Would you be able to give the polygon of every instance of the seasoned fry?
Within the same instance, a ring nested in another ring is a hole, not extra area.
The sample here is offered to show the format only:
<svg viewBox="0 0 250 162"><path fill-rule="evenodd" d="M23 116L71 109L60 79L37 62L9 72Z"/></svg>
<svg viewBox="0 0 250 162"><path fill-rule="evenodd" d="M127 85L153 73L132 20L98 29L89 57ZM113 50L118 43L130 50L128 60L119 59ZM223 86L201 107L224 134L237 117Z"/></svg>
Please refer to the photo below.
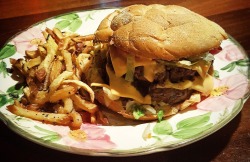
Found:
<svg viewBox="0 0 250 162"><path fill-rule="evenodd" d="M76 87L71 86L67 86L67 87L60 89L54 92L50 97L49 101L53 103L57 102L58 101L69 97L76 93L77 89L74 88Z"/></svg>
<svg viewBox="0 0 250 162"><path fill-rule="evenodd" d="M64 37L62 33L58 28L54 28L53 31L56 36L60 39L63 39Z"/></svg>
<svg viewBox="0 0 250 162"><path fill-rule="evenodd" d="M51 69L54 69L52 70L51 71L49 77L49 83L52 83L54 79L56 79L61 73L63 69L63 65L61 61L58 59L57 59L53 61Z"/></svg>
<svg viewBox="0 0 250 162"><path fill-rule="evenodd" d="M45 71L48 72L50 64L51 64L55 57L58 47L58 46L53 38L49 35L48 34L48 38L47 43L44 44L45 49L46 47L47 54L45 58L42 62L38 67L38 70L42 68L45 68Z"/></svg>
<svg viewBox="0 0 250 162"><path fill-rule="evenodd" d="M93 43L94 35L81 36L75 33L63 32L56 28L52 29L47 28L42 32L46 41L46 42L39 39L33 39L30 43L39 45L36 51L26 51L26 57L17 60L13 58L10 61L14 69L18 70L21 75L25 78L27 85L23 90L24 95L20 101L15 101L14 104L7 106L8 110L14 114L47 123L69 126L72 129L78 129L84 121L94 124L105 124L103 115L94 102L95 95L90 86L83 82L84 78L83 77L93 61L93 55L95 52L103 50L103 46L99 43ZM99 119L100 117L103 121Z"/></svg>
<svg viewBox="0 0 250 162"><path fill-rule="evenodd" d="M39 56L39 55L38 51L25 51L26 56L28 56L30 58L35 58Z"/></svg>
<svg viewBox="0 0 250 162"><path fill-rule="evenodd" d="M68 48L71 40L71 38L67 37L63 39L62 38L61 43L59 47L60 50L64 50Z"/></svg>
<svg viewBox="0 0 250 162"><path fill-rule="evenodd" d="M86 54L82 53L81 55L80 53L76 59L76 66L79 71L79 75L81 76L83 72L84 74L90 66L92 61L92 56L90 54Z"/></svg>
<svg viewBox="0 0 250 162"><path fill-rule="evenodd" d="M94 40L95 36L94 34L89 34L91 35L81 36L79 36L72 39L77 42L89 41Z"/></svg>
<svg viewBox="0 0 250 162"><path fill-rule="evenodd" d="M63 112L64 110L64 113L69 113L73 111L74 109L73 102L70 98L66 98L62 100L64 104L63 110L64 108Z"/></svg>
<svg viewBox="0 0 250 162"><path fill-rule="evenodd" d="M34 96L33 97L31 91L33 90L29 87L25 87L23 90L24 94L31 103L36 104L42 105L48 101L49 100L48 96L48 92L46 91L37 91L36 95Z"/></svg>
<svg viewBox="0 0 250 162"><path fill-rule="evenodd" d="M44 47L40 45L39 47L38 45L38 52L41 57L46 57L47 53L46 49L44 48L46 47Z"/></svg>
<svg viewBox="0 0 250 162"><path fill-rule="evenodd" d="M97 120L96 118L96 114L95 113L91 113L90 120L90 121L92 124L96 124Z"/></svg>
<svg viewBox="0 0 250 162"><path fill-rule="evenodd" d="M72 122L70 126L74 129L76 128L80 128L80 127L83 122L80 114L74 110L69 114L71 116L72 120Z"/></svg>
<svg viewBox="0 0 250 162"><path fill-rule="evenodd" d="M73 101L74 105L75 105L79 108L88 112L92 114L93 113L94 113L98 110L97 105L83 99L79 96L79 95L75 94L70 97Z"/></svg>
<svg viewBox="0 0 250 162"><path fill-rule="evenodd" d="M79 88L82 88L88 92L90 96L91 102L94 102L94 97L95 99L94 95L94 91L85 83L81 81L75 80L64 80L63 83L73 83L79 86L81 87Z"/></svg>
<svg viewBox="0 0 250 162"><path fill-rule="evenodd" d="M27 68L31 69L31 68L40 64L41 62L42 61L40 56L37 57L32 59L30 59L27 63Z"/></svg>
<svg viewBox="0 0 250 162"><path fill-rule="evenodd" d="M73 74L74 73L69 71L65 71L62 73L55 79L54 80L51 84L49 88L49 95L51 96L61 84L63 81L64 80L72 76Z"/></svg>
<svg viewBox="0 0 250 162"><path fill-rule="evenodd" d="M71 117L69 115L65 114L60 114L50 113L34 111L26 109L20 106L20 104L19 104L15 103L17 104L7 106L8 110L13 113L17 115L29 118L36 120L37 120L48 123L64 125L69 125L71 121Z"/></svg>
<svg viewBox="0 0 250 162"><path fill-rule="evenodd" d="M66 70L69 71L73 71L72 59L71 52L70 54L67 50L63 50L61 51L65 61L66 66Z"/></svg>

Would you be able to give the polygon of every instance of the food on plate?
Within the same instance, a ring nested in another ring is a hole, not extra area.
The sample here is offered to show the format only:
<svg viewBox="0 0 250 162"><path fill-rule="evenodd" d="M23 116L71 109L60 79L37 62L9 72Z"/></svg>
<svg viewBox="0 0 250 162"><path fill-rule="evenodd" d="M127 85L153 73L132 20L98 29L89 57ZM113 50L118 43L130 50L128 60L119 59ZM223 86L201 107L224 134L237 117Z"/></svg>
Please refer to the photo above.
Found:
<svg viewBox="0 0 250 162"><path fill-rule="evenodd" d="M84 74L90 65L92 60L93 54L100 45L99 43L93 43L93 39L92 35L82 36L72 33L62 32L56 28L52 29L47 28L43 33L46 42L37 41L38 48L34 51L26 51L26 55L24 58L16 59L12 58L11 60L12 68L16 71L18 75L24 77L26 85L23 90L24 94L20 101L16 100L12 105L7 106L9 111L17 115L52 124L64 125L69 126L73 129L80 128L81 124L85 122L96 124L108 124L107 120L94 102L95 96L94 92L91 87L84 82Z"/></svg>
<svg viewBox="0 0 250 162"><path fill-rule="evenodd" d="M165 117L173 115L201 101L201 98L209 95L213 88L213 52L221 50L220 43L228 37L224 30L217 24L183 7L172 5L163 6L155 4L152 5L133 5L114 11L102 20L96 32L90 35L82 36L74 33L62 32L56 28L52 29L46 28L43 32L45 42L37 39L32 42L37 44L38 48L34 51L26 51L26 57L18 59L10 59L13 68L17 75L21 76L25 79L24 96L7 107L9 111L17 115L48 123L69 126L73 129L80 128L81 124L85 122L108 125L108 120L96 101L127 118L139 120L160 120Z"/></svg>
<svg viewBox="0 0 250 162"><path fill-rule="evenodd" d="M140 120L151 120L160 119L174 114L201 101L201 98L209 95L213 88L213 62L214 58L211 51L220 50L220 43L228 37L224 30L217 24L200 15L180 6L152 4L154 5L133 5L115 11L103 19L95 33L95 41L100 42L108 49L107 53L96 53L91 64L86 77L89 83L94 90L96 99L108 108L128 118Z"/></svg>

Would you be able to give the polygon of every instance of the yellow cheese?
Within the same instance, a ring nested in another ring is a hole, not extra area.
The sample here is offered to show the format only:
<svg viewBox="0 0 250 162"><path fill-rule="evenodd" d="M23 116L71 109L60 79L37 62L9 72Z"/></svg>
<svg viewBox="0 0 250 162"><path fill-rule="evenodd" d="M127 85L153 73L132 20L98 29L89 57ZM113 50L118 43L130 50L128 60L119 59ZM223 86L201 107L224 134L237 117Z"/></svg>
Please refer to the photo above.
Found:
<svg viewBox="0 0 250 162"><path fill-rule="evenodd" d="M202 93L202 95L206 95L205 96L209 95L213 88L213 77L210 75L205 75L207 76L203 79L202 77L196 77L194 81L185 80L185 81L178 83L172 83L169 81L168 80L166 81L164 86L157 85L157 88L170 88L179 89L181 90L189 88L189 89L193 89Z"/></svg>
<svg viewBox="0 0 250 162"><path fill-rule="evenodd" d="M178 67L182 67L188 69L194 70L198 72L199 75L203 78L205 78L208 72L211 65L211 62L208 62L204 60L200 60L194 64L190 65L186 65L178 63L177 64Z"/></svg>
<svg viewBox="0 0 250 162"><path fill-rule="evenodd" d="M123 75L127 72L127 61L126 52L120 50L113 46L111 46L110 49L110 55L114 70L117 77L121 77ZM161 67L157 65L156 61L154 61L150 59L135 57L135 61L134 68L140 66L144 66L144 77L150 82L152 82L154 80L154 76ZM180 62L176 62L178 63L174 64L175 66L193 70L197 71L199 75L203 78L205 78L208 72L211 65L211 62L208 62L204 60L200 60L193 64L189 65L183 64Z"/></svg>
<svg viewBox="0 0 250 162"><path fill-rule="evenodd" d="M137 89L133 86L132 86L130 82L125 80L125 79L121 77L117 77L112 71L109 67L106 67L107 72L109 76L110 84L110 89L112 94L122 97L131 98L135 100L140 103L147 104L151 104L151 98L152 97L148 96L143 97Z"/></svg>
<svg viewBox="0 0 250 162"><path fill-rule="evenodd" d="M151 104L151 97L148 95L143 97L137 89L128 81L121 77L127 72L127 59L126 55L127 55L124 51L118 50L116 47L112 46L110 48L110 54L111 60L114 70L113 72L109 67L106 67L107 75L108 73L110 85L94 83L91 85L95 86L99 86L109 88L112 94L122 97L130 98L140 103L147 104ZM209 63L204 60L200 60L194 64L188 65L177 63L176 66L185 68L197 71L200 76L195 78L195 80L193 81L186 80L186 81L178 83L172 83L167 80L165 86L162 87L158 85L157 88L166 88L185 89L190 88L188 89L193 89L202 93L202 95L209 95L213 87L213 77L208 74L208 71L212 63ZM144 77L150 82L154 81L154 76L157 72L162 71L162 68L164 68L164 65L158 64L154 61L150 59L142 58L135 57L134 68L140 66L144 66Z"/></svg>
<svg viewBox="0 0 250 162"><path fill-rule="evenodd" d="M110 85L109 86L105 84L99 83L92 83L91 86L94 86L105 87L109 89L110 89L111 93L112 94L120 97L124 97L133 99L138 102L144 104L151 104L151 97L148 95L144 97L143 97L137 89L133 86L132 86L130 82L125 80L125 79L121 77L117 77L113 71L108 67L106 67L107 72L109 77L110 83Z"/></svg>
<svg viewBox="0 0 250 162"><path fill-rule="evenodd" d="M132 86L130 82L121 77L117 77L113 71L108 67L106 67L110 82L110 85L105 84L101 83L92 83L91 86L105 87L111 90L111 94L121 97L124 97L133 99L138 102L144 104L151 104L151 97L148 95L144 97L143 97L137 89L133 86ZM196 77L194 81L191 81L187 80L183 82L177 83L171 83L170 81L166 81L165 85L163 86L157 85L157 88L173 88L182 90L185 89L190 88L188 89L193 89L202 93L202 95L206 95L205 96L209 95L213 88L213 77L210 75L206 75L205 80L201 77Z"/></svg>
<svg viewBox="0 0 250 162"><path fill-rule="evenodd" d="M110 48L110 54L111 60L115 73L115 74L117 77L121 77L123 75L127 72L127 61L126 52L119 50L116 47L112 46ZM148 65L155 64L155 61L153 61L150 59L135 57L135 59L134 68L140 66L144 66Z"/></svg>
<svg viewBox="0 0 250 162"><path fill-rule="evenodd" d="M153 64L145 65L144 68L144 76L149 82L153 82L154 81L154 77L157 67L157 63L156 62Z"/></svg>

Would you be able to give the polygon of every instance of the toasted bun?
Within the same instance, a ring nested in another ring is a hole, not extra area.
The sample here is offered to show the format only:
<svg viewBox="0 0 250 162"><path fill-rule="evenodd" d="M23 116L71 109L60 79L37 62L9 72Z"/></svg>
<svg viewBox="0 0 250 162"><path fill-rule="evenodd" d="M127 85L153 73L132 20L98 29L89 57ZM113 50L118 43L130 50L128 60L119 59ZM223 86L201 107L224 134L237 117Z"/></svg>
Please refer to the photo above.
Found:
<svg viewBox="0 0 250 162"><path fill-rule="evenodd" d="M107 41L112 37L115 46L121 50L129 54L133 54L140 57L146 57L154 59L161 59L170 61L173 60L178 60L181 58L188 58L193 56L197 56L219 46L222 40L226 39L227 35L223 29L218 25L202 16L191 11L183 7L174 5L167 5L167 6L156 4L151 5L132 5L116 11L107 16L101 23L96 32L96 38L102 41Z"/></svg>

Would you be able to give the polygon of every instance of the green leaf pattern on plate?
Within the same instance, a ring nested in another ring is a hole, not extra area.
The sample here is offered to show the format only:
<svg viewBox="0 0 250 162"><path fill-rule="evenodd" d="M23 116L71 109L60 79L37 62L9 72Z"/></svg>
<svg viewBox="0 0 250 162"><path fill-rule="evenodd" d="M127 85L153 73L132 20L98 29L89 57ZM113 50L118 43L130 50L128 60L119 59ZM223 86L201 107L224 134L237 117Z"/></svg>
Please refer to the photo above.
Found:
<svg viewBox="0 0 250 162"><path fill-rule="evenodd" d="M69 30L74 32L82 25L82 21L80 19L77 19L73 20L69 26Z"/></svg>
<svg viewBox="0 0 250 162"><path fill-rule="evenodd" d="M205 113L207 114L192 117L184 119L180 121L176 124L176 130L173 130L173 128L170 123L166 120L156 123L156 124L153 129L153 132L157 135L170 135L176 138L182 139L186 139L191 138L199 134L213 126L213 123L209 123L210 119L211 113Z"/></svg>
<svg viewBox="0 0 250 162"><path fill-rule="evenodd" d="M179 129L181 130L175 132L172 134L175 138L188 139L200 134L201 133L206 130L212 127L214 125L211 123L204 125L200 127L192 127L183 129Z"/></svg>
<svg viewBox="0 0 250 162"><path fill-rule="evenodd" d="M56 18L61 20L59 21L55 24L55 27L61 30L62 30L68 27L68 29L72 32L78 31L76 30L79 29L82 24L82 20L81 19L78 15L79 14L74 13L70 13L72 14L64 15Z"/></svg>
<svg viewBox="0 0 250 162"><path fill-rule="evenodd" d="M7 65L6 62L3 61L3 59L13 56L16 52L16 49L14 45L8 44L1 49L0 50L0 74L3 74L4 78L8 75L7 69Z"/></svg>
<svg viewBox="0 0 250 162"><path fill-rule="evenodd" d="M47 142L52 142L57 141L61 139L61 136L57 133L43 128L36 125L33 127L36 129L43 134L45 134L40 138L43 140Z"/></svg>
<svg viewBox="0 0 250 162"><path fill-rule="evenodd" d="M7 45L3 47L0 51L0 60L7 58L15 54L16 53L16 49L14 45L8 44Z"/></svg>
<svg viewBox="0 0 250 162"><path fill-rule="evenodd" d="M1 93L0 96L0 108L7 104L7 103L11 104L13 103L15 99L19 99L22 94L23 94L23 87L18 87L15 85L10 87L9 87L6 92L7 93Z"/></svg>
<svg viewBox="0 0 250 162"><path fill-rule="evenodd" d="M168 135L172 134L173 130L173 129L171 125L168 121L169 120L164 120L160 122L159 122L154 126L153 131L155 134L164 135Z"/></svg>
<svg viewBox="0 0 250 162"><path fill-rule="evenodd" d="M234 70L236 66L237 67L238 66L243 67L250 66L250 60L248 59L239 59L241 60L234 61L225 66L220 69L222 70L226 70L224 71L230 72Z"/></svg>
<svg viewBox="0 0 250 162"><path fill-rule="evenodd" d="M0 61L0 74L3 74L4 79L8 74L7 67L7 66L6 62L2 61Z"/></svg>
<svg viewBox="0 0 250 162"><path fill-rule="evenodd" d="M71 22L67 20L62 20L60 21L55 24L55 28L57 28L61 30L65 29L67 27L71 24Z"/></svg>

